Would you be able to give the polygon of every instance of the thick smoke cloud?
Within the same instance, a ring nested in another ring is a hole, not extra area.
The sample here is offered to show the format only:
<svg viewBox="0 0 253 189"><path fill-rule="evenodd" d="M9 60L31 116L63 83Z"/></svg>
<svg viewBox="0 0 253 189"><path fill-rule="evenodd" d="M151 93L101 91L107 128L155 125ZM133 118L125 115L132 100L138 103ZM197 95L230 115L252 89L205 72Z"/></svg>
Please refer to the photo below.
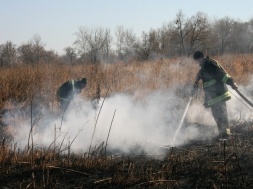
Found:
<svg viewBox="0 0 253 189"><path fill-rule="evenodd" d="M39 118L38 122L34 127L33 139L36 146L49 146L54 142L55 138L58 145L63 142L65 147L72 142L71 149L77 151L79 150L88 151L90 144L93 149L95 145L97 146L106 140L109 133L107 151L115 151L123 153L129 153L139 149L147 153L152 153L156 151L156 147L158 148L164 145L171 145L175 133L184 110L185 101L176 97L172 92L166 91L158 91L147 96L142 99L137 99L133 96L125 94L116 94L101 100L96 106L91 102L78 99L72 103L65 115L52 118L48 112L44 110L43 117ZM14 139L20 146L25 147L27 143L31 126L31 120L24 120L21 125L16 125ZM193 137L198 134L197 129L193 130L188 127L186 132L180 132L180 135L176 141L175 146L184 143L186 138ZM111 133L108 132L111 125ZM116 110L114 120L113 116ZM57 132L55 134L55 127ZM94 135L92 140L93 131Z"/></svg>
<svg viewBox="0 0 253 189"><path fill-rule="evenodd" d="M161 153L165 146L178 146L184 144L193 139L199 139L201 140L214 137L217 132L217 128L209 109L204 108L202 104L193 100L187 112L184 125L180 129L174 143L173 139L178 128L187 104L187 98L183 99L176 95L173 90L161 90L149 94L141 99L137 98L133 95L125 94L115 94L100 100L98 104L82 99L78 99L69 106L69 109L64 116L53 116L46 110L42 111L44 116L40 118L34 127L33 138L34 145L38 147L48 147L54 143L64 149L69 145L72 152L88 152L91 145L91 150L106 141L109 134L108 143L107 151L111 153L122 153L126 154L133 153ZM235 95L227 103L230 120L238 120L243 115L245 119L250 119L252 112L242 102L232 89L228 89ZM29 134L31 127L31 120L29 119L21 122L15 126L14 140L20 148L25 148L28 142ZM252 86L243 87L239 85L239 88L251 101L250 94ZM109 133L110 125L112 130ZM115 116L113 117L115 111Z"/></svg>

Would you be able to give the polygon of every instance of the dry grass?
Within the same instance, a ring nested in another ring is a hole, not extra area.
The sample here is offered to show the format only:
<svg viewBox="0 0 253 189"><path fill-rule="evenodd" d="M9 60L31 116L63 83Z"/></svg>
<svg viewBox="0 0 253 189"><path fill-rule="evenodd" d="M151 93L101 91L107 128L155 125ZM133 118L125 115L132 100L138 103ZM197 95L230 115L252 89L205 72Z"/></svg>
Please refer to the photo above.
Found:
<svg viewBox="0 0 253 189"><path fill-rule="evenodd" d="M109 87L110 89L110 94L114 93L125 92L135 95L140 94L144 94L159 89L167 89L175 85L180 85L191 84L199 67L190 59L182 58L180 59L170 59L162 61L150 62L140 62L108 64L92 65L93 64L75 65L68 65L46 64L34 66L22 66L11 68L1 68L0 72L1 86L0 94L1 98L0 103L0 109L7 108L13 108L10 106L25 105L30 103L32 99L37 100L47 106L51 107L56 104L56 98L55 94L58 87L67 80L85 77L88 79L88 87L84 91L82 95L88 98L96 98L98 94L104 96ZM247 84L253 69L252 55L230 56L216 57L227 71L232 75L239 84Z"/></svg>
<svg viewBox="0 0 253 189"><path fill-rule="evenodd" d="M1 176L0 181L2 185L8 188L250 188L253 186L252 157L253 152L251 147L253 141L251 124L240 124L237 122L233 129L247 130L245 132L241 132L242 136L234 136L230 141L190 141L186 146L167 148L163 148L167 155L163 156L156 155L120 156L109 155L105 156L94 149L91 156L85 153L64 155L60 156L47 149L37 149L33 151L19 151L15 145L10 145L2 142L0 154L0 172Z"/></svg>
<svg viewBox="0 0 253 189"><path fill-rule="evenodd" d="M0 183L7 188L249 188L253 188L252 155L252 123L239 120L233 124L233 129L240 132L242 136L236 136L227 142L190 141L187 146L168 148L163 148L167 156L155 157L151 155L135 156L116 156L104 154L105 148L104 144L94 148L89 153L72 154L71 147L64 149L67 153L63 154L58 152L54 147L38 147L34 148L28 147L21 152L16 144L10 143L3 139L0 146ZM93 65L89 64L72 66L66 65L45 64L34 66L23 66L12 68L1 68L0 73L1 83L0 98L0 109L7 108L29 108L31 101L40 103L53 113L58 112L57 100L55 94L58 87L68 79L87 77L88 81L88 86L81 95L90 99L98 98L106 95L109 88L109 95L116 93L129 93L138 99L155 90L170 89L176 85L182 88L186 85L191 85L198 69L191 59L172 59L157 62L141 62ZM249 83L253 68L253 55L231 56L216 57L239 85L245 85Z"/></svg>

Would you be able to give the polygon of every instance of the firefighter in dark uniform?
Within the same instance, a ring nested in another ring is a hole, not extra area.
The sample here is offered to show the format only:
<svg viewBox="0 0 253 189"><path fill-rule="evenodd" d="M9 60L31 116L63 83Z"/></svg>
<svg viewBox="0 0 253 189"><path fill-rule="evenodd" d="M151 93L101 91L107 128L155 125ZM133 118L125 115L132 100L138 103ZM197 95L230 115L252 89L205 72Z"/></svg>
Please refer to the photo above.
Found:
<svg viewBox="0 0 253 189"><path fill-rule="evenodd" d="M60 104L60 108L61 112L65 111L67 107L71 100L75 98L76 95L81 93L82 89L86 87L87 83L87 82L86 78L82 78L81 80L71 80L67 81L61 85L57 91L57 96Z"/></svg>
<svg viewBox="0 0 253 189"><path fill-rule="evenodd" d="M200 68L195 80L194 87L195 89L198 88L199 80L202 80L204 93L205 95L204 106L207 108L211 107L211 111L218 128L219 137L226 139L231 135L229 125L226 103L227 100L231 99L231 94L228 90L227 85L230 85L233 89L237 89L238 87L231 76L229 75L217 61L208 57L204 57L204 53L201 51L196 51L193 56L194 60L199 64Z"/></svg>

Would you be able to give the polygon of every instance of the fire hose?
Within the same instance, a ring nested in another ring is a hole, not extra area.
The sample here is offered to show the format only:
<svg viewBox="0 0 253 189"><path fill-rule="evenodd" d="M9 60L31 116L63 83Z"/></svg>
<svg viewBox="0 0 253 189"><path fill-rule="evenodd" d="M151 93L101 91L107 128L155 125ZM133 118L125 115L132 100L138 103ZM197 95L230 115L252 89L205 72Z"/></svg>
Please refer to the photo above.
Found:
<svg viewBox="0 0 253 189"><path fill-rule="evenodd" d="M174 145L176 138L181 127L184 120L190 104L193 97L196 93L197 92L197 88L195 88L192 92L190 98L186 107L182 118L181 117L181 121L177 129L173 139L172 146ZM252 107L253 107L253 103L252 103L237 89L234 90L238 93L239 97L240 96Z"/></svg>
<svg viewBox="0 0 253 189"><path fill-rule="evenodd" d="M238 89L235 89L235 90L238 94L240 96L252 107L253 107L253 103L248 100Z"/></svg>

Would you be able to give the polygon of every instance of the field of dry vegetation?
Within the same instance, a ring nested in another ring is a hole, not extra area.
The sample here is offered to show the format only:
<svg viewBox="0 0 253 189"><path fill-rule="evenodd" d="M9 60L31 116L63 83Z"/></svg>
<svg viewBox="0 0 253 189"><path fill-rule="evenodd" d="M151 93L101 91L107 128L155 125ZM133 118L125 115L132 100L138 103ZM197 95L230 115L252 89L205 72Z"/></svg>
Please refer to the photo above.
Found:
<svg viewBox="0 0 253 189"><path fill-rule="evenodd" d="M253 188L253 152L252 148L253 140L253 126L249 120L239 120L232 123L232 130L239 134L228 141L215 141L211 142L201 141L191 141L187 144L179 147L164 148L166 156L144 155L129 155L119 156L104 154L104 146L92 147L91 153L73 154L69 148L64 155L56 150L57 146L46 146L42 148L37 148L32 144L28 145L26 150L20 151L18 146L7 136L8 125L2 121L4 114L13 110L30 110L42 107L47 108L53 116L58 114L58 102L55 94L58 87L67 80L86 77L88 81L88 85L81 95L85 99L97 99L117 93L126 93L132 95L138 100L156 90L170 90L176 86L177 93L186 99L187 94L183 94L184 88L193 84L198 67L190 58L178 58L159 61L106 64L82 64L74 65L44 64L33 66L20 66L0 69L0 96L1 124L0 133L1 139L0 148L0 188L104 188ZM253 55L226 55L215 57L235 80L239 86L245 86L249 84L253 70ZM24 114L20 116L30 116Z"/></svg>

